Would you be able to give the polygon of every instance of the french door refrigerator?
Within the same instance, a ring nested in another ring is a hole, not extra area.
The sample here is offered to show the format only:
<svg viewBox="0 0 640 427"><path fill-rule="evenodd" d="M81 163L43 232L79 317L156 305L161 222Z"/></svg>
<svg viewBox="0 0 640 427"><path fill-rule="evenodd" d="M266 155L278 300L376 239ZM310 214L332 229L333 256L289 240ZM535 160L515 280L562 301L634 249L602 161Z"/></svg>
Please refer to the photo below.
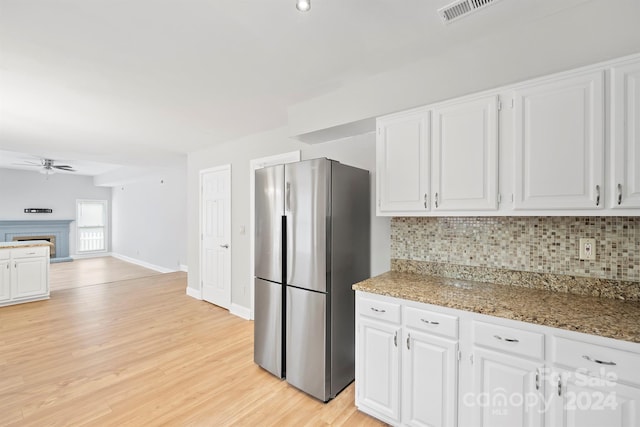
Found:
<svg viewBox="0 0 640 427"><path fill-rule="evenodd" d="M284 377L292 385L325 402L332 398L354 379L355 326L354 321L354 294L350 285L370 277L370 196L368 171L348 166L335 161L322 158L264 168L255 172L255 223L254 362L279 377Z"/></svg>

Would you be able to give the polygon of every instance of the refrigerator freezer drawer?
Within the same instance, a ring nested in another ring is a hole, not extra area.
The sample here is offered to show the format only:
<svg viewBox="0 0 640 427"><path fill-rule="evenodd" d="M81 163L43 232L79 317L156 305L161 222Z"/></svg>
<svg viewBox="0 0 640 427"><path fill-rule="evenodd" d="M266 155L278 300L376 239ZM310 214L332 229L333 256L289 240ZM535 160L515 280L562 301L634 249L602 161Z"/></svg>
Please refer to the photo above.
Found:
<svg viewBox="0 0 640 427"><path fill-rule="evenodd" d="M270 282L257 278L255 279L254 340L254 362L275 375L281 378L283 377L282 324L282 285Z"/></svg>
<svg viewBox="0 0 640 427"><path fill-rule="evenodd" d="M286 291L287 296L286 317L286 378L289 383L299 389L323 401L330 400L330 381L327 352L327 321L326 316L327 296L328 295L287 286Z"/></svg>

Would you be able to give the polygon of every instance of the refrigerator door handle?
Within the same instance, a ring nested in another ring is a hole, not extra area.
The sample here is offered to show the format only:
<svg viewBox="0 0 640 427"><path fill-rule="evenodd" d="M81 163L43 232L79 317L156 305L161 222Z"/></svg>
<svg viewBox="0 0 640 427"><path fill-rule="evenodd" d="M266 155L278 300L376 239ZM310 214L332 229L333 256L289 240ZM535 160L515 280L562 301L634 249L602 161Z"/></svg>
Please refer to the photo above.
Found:
<svg viewBox="0 0 640 427"><path fill-rule="evenodd" d="M290 200L291 190L291 186L290 182L287 182L286 185L285 206L285 210L288 212L290 212L290 204L291 206Z"/></svg>

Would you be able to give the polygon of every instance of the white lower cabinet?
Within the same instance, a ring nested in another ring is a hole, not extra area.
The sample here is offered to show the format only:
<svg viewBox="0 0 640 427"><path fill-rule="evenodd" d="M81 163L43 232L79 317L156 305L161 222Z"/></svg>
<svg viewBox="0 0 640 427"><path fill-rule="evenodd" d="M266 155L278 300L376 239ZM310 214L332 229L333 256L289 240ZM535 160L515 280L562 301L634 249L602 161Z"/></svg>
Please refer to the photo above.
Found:
<svg viewBox="0 0 640 427"><path fill-rule="evenodd" d="M372 294L358 291L356 295L356 406L362 411L392 425L424 426L515 427L590 427L640 427L640 344L595 336Z"/></svg>
<svg viewBox="0 0 640 427"><path fill-rule="evenodd" d="M0 305L7 305L49 298L49 292L49 247L41 247L15 248L0 249Z"/></svg>
<svg viewBox="0 0 640 427"><path fill-rule="evenodd" d="M540 363L506 354L476 348L473 352L473 380L474 386L473 393L464 395L462 404L472 406L476 426L493 427L537 427L543 425L543 416L542 407L544 395L541 389L540 374L543 368Z"/></svg>
<svg viewBox="0 0 640 427"><path fill-rule="evenodd" d="M359 291L356 299L357 311L356 364L356 404L360 410L393 425L427 426L434 427L454 427L457 421L457 369L458 365L457 318L416 308L416 304L400 308L399 303L374 295L363 296Z"/></svg>
<svg viewBox="0 0 640 427"><path fill-rule="evenodd" d="M400 373L398 337L399 333L399 327L392 324L386 324L375 320L362 319L358 324L359 358L357 381L359 405L367 408L372 411L371 414L392 423L398 423L400 414L399 398L400 394Z"/></svg>
<svg viewBox="0 0 640 427"><path fill-rule="evenodd" d="M552 425L562 427L602 426L613 427L640 427L640 354L564 337L553 336L553 346L551 358L554 364L550 380L549 407Z"/></svg>
<svg viewBox="0 0 640 427"><path fill-rule="evenodd" d="M457 364L458 342L414 331L408 330L406 334L403 361L402 395L403 407L402 416L403 424L411 426L456 426L457 376Z"/></svg>
<svg viewBox="0 0 640 427"><path fill-rule="evenodd" d="M9 254L7 250L6 257L3 257L3 251L0 251L0 302L8 301L11 297L11 293L10 282L11 276Z"/></svg>

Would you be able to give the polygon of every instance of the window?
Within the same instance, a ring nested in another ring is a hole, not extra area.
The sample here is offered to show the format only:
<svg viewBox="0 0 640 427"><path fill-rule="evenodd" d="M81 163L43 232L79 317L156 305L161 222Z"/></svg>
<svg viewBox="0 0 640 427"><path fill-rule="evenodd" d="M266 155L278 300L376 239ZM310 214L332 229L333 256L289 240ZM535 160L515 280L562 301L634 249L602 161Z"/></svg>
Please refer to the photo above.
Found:
<svg viewBox="0 0 640 427"><path fill-rule="evenodd" d="M77 250L78 253L94 252L106 251L106 243L105 239L107 219L107 200L77 200L77 213L76 220L78 241Z"/></svg>

